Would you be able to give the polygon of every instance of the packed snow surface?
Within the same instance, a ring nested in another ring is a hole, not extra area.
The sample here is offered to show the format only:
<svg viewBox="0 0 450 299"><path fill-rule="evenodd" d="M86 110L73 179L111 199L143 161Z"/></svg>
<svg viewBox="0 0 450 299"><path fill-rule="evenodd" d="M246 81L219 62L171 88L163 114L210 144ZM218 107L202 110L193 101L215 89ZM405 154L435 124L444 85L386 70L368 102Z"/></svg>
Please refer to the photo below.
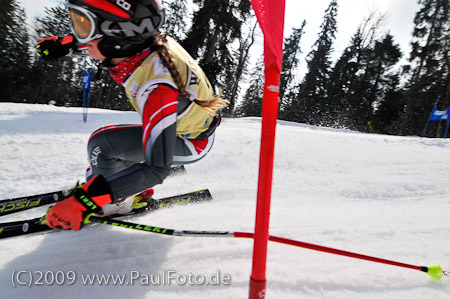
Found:
<svg viewBox="0 0 450 299"><path fill-rule="evenodd" d="M368 134L279 121L277 127L270 229L269 234L425 267L438 262L444 270L450 270L450 140ZM248 288L251 271L253 243L251 239L171 237L97 224L86 227L78 232L68 231L0 240L0 298L8 298L248 298ZM86 143L91 133L100 126L114 124L141 123L138 113L90 109L87 122L82 121L82 109L39 105L0 103L0 179L2 183L1 199L57 190L73 186L78 180L83 181L87 165ZM215 143L210 153L198 163L186 166L187 174L168 178L163 184L155 187L156 198L209 188L214 198L212 202L164 209L127 220L149 225L184 230L211 230L253 232L254 227L261 127L261 118L225 119L217 131ZM270 242L267 265L267 298L365 298L449 299L450 295L450 277L437 281L420 271L376 263ZM2 217L1 222L41 216L47 209L43 207Z"/></svg>

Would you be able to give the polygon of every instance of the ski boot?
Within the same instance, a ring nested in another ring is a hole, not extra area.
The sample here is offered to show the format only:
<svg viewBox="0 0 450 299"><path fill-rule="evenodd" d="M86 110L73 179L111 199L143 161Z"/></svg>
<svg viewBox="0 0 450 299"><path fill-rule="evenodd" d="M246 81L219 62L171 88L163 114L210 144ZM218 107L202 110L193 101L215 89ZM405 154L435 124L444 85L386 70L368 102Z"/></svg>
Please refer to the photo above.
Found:
<svg viewBox="0 0 450 299"><path fill-rule="evenodd" d="M102 209L97 215L101 217L106 217L114 215L114 216L121 215L134 214L135 212L139 212L139 210L144 210L148 209L151 205L153 200L152 196L154 193L154 189L148 189L136 195L127 197L116 201L112 203L105 205Z"/></svg>

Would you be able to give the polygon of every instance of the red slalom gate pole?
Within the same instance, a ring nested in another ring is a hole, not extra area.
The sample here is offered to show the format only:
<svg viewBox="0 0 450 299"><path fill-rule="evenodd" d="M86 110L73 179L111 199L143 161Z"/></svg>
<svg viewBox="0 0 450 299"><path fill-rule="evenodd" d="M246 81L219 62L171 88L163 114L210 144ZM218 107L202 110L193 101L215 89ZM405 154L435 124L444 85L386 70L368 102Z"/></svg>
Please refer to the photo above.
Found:
<svg viewBox="0 0 450 299"><path fill-rule="evenodd" d="M283 40L285 9L285 0L251 0L251 4L254 10L259 24L264 36L264 48L265 80L263 96L262 119L262 131L261 138L259 171L255 228L252 269L250 278L249 295L249 299L258 299L265 298L266 290L266 263L269 232L270 203L271 199L276 125L278 110L279 84L282 64L283 52Z"/></svg>
<svg viewBox="0 0 450 299"><path fill-rule="evenodd" d="M435 279L439 279L444 276L449 276L449 273L447 271L443 271L439 264L433 264L429 266L419 266L390 260L371 256L347 251L305 242L269 235L267 240L274 242L290 245L307 249L353 258L384 264L400 267L407 268L424 272L428 274ZM253 238L256 236L252 233L244 232L234 232L234 238Z"/></svg>
<svg viewBox="0 0 450 299"><path fill-rule="evenodd" d="M266 70L265 86L264 89L262 115L262 131L260 151L260 159L257 200L253 254L252 269L252 273L250 279L249 299L264 298L266 291L266 266L267 250L269 235L269 225L273 170L276 125L278 109L279 70L274 66Z"/></svg>
<svg viewBox="0 0 450 299"><path fill-rule="evenodd" d="M262 123L260 155L257 200L253 254L252 269L249 286L249 299L258 299L265 298L266 294L266 263L269 232L270 204L271 200L275 138L276 125L278 110L279 84L282 64L283 52L283 40L285 9L285 0L251 0L251 4L254 10L259 24L264 35L264 48L265 80L263 96L262 113Z"/></svg>
<svg viewBox="0 0 450 299"><path fill-rule="evenodd" d="M182 237L215 237L238 238L255 238L255 234L248 232L216 231L201 231L181 230L152 226L124 221L116 219L98 217L91 215L85 219L85 223L95 222L109 225L151 233ZM439 264L433 264L429 266L418 266L370 256L319 245L270 235L268 235L268 240L271 241L294 246L323 252L374 262L422 271L429 275L434 279L438 280L445 276L449 276L448 271L443 271ZM265 293L263 288L260 293L254 293L256 297L254 298L264 298Z"/></svg>

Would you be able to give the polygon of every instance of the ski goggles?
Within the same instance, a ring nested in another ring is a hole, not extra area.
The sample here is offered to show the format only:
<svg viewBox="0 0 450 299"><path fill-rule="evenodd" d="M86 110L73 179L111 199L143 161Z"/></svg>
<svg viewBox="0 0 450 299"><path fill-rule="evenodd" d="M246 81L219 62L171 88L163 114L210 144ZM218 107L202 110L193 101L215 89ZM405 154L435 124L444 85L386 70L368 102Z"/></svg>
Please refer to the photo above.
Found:
<svg viewBox="0 0 450 299"><path fill-rule="evenodd" d="M67 6L69 10L69 15L71 20L71 24L70 26L73 33L77 39L80 43L86 43L92 40L99 38L103 36L97 29L98 20L95 14L84 8L79 6L68 3Z"/></svg>

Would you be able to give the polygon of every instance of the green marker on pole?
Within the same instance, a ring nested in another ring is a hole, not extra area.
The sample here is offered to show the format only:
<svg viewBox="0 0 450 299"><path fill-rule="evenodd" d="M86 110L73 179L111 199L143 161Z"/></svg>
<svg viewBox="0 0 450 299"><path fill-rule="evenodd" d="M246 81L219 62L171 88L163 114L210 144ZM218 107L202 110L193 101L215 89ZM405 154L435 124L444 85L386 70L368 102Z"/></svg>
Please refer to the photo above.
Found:
<svg viewBox="0 0 450 299"><path fill-rule="evenodd" d="M445 274L447 277L448 273L447 272L442 270L441 266L438 264L433 264L427 267L427 273L433 278L437 280L440 280Z"/></svg>

